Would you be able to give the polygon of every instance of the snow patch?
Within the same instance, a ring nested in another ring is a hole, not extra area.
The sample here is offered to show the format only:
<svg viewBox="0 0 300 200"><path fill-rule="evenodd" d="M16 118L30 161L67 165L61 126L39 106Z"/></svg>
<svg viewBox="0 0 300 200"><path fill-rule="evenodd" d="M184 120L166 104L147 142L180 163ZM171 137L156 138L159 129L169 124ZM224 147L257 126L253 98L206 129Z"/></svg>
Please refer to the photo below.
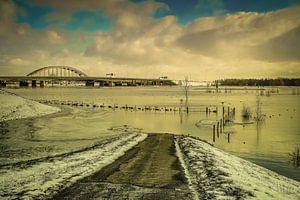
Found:
<svg viewBox="0 0 300 200"><path fill-rule="evenodd" d="M184 164L189 172L190 179L200 198L201 199L300 199L300 183L291 179L287 178L269 170L237 157L220 150L205 142L190 137L176 136L176 140L179 150L182 154Z"/></svg>
<svg viewBox="0 0 300 200"><path fill-rule="evenodd" d="M185 163L184 158L184 156L181 151L177 141L175 139L176 156L177 156L182 167L184 171L184 173L187 179L189 188L193 195L195 200L198 200L199 198L199 196L194 184L192 183L195 183L195 179L194 181L193 178L190 174L187 166Z"/></svg>
<svg viewBox="0 0 300 200"><path fill-rule="evenodd" d="M206 126L211 127L212 125L217 124L217 121L215 120L203 119L199 121L195 124L197 127Z"/></svg>
<svg viewBox="0 0 300 200"><path fill-rule="evenodd" d="M64 157L56 157L50 160L22 169L18 169L14 168L10 169L4 169L0 170L1 179L0 186L0 199L17 199L21 197L25 199L34 199L38 198L41 199L48 198L55 194L59 190L68 186L82 178L88 176L114 161L121 156L127 151L145 139L148 135L144 134L131 133L133 134L123 134L110 138L106 139L101 143L104 145L99 145L95 148L87 151L81 152Z"/></svg>
<svg viewBox="0 0 300 200"><path fill-rule="evenodd" d="M60 109L58 108L46 105L30 100L17 96L2 90L0 90L0 121L4 121L17 119L31 117L40 116L48 114L51 114L60 111Z"/></svg>

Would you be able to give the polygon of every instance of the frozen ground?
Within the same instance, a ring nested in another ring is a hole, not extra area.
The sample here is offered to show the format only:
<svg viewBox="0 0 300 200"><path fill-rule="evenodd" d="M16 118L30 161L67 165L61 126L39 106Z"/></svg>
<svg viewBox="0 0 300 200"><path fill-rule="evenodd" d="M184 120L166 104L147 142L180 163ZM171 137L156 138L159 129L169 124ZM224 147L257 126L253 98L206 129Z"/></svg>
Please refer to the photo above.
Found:
<svg viewBox="0 0 300 200"><path fill-rule="evenodd" d="M37 102L20 97L2 90L0 90L0 122L2 121L11 120L30 117L40 116L42 115L54 113L60 111L60 109L55 107L48 106Z"/></svg>
<svg viewBox="0 0 300 200"><path fill-rule="evenodd" d="M121 156L128 150L147 137L147 134L128 134L124 133L104 140L98 145L87 151L80 152L65 156L49 158L49 159L31 166L20 168L17 167L10 169L5 168L0 170L1 181L0 184L0 199L18 199L21 197L25 199L34 199L38 198L40 199L49 198L61 189L72 184L82 178L88 176L117 159L117 158Z"/></svg>
<svg viewBox="0 0 300 200"><path fill-rule="evenodd" d="M194 193L195 199L300 199L300 183L275 173L271 171L218 149L205 142L190 137L180 136L176 136L175 146L182 165L183 165L191 190Z"/></svg>

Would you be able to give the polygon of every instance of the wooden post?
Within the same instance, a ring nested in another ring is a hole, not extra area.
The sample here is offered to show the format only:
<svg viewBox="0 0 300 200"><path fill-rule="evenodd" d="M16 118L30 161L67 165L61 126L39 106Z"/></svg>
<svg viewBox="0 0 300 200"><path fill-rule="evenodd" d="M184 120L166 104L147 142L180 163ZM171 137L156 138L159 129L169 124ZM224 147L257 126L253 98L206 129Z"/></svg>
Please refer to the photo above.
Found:
<svg viewBox="0 0 300 200"><path fill-rule="evenodd" d="M217 122L217 136L219 139L219 122Z"/></svg>
<svg viewBox="0 0 300 200"><path fill-rule="evenodd" d="M297 148L296 159L296 167L299 167L300 161L300 152L299 148Z"/></svg>
<svg viewBox="0 0 300 200"><path fill-rule="evenodd" d="M215 125L213 125L213 142L215 142Z"/></svg>
<svg viewBox="0 0 300 200"><path fill-rule="evenodd" d="M222 110L222 115L224 119L224 117L225 109L223 105Z"/></svg>
<svg viewBox="0 0 300 200"><path fill-rule="evenodd" d="M230 133L228 133L228 143L230 143Z"/></svg>

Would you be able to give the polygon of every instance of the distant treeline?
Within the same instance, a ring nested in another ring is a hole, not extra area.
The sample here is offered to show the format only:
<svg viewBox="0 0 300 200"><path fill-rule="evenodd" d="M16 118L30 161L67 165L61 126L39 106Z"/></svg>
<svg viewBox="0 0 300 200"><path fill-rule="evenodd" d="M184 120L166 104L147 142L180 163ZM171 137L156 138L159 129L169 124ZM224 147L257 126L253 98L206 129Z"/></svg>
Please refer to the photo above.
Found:
<svg viewBox="0 0 300 200"><path fill-rule="evenodd" d="M286 78L279 78L275 79L228 79L218 80L218 85L229 86L300 86L300 78L290 78L292 79Z"/></svg>

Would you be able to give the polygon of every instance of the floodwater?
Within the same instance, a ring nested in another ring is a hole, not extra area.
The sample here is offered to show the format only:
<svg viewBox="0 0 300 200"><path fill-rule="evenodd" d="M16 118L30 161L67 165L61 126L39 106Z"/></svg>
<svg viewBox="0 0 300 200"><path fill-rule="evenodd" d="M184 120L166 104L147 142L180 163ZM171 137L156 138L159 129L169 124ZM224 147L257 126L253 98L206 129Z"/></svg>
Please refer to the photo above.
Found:
<svg viewBox="0 0 300 200"><path fill-rule="evenodd" d="M283 87L275 88L261 88L266 92L262 92L255 87L237 87L230 89L221 88L220 92L216 93L213 89L194 87L190 88L188 103L190 113L174 111L146 111L141 109L147 106L157 106L161 108L185 108L185 102L184 91L179 87L134 87L82 88L38 88L10 89L9 91L30 99L41 100L55 100L80 102L98 105L103 105L119 106L115 109L106 108L78 107L63 106L63 112L38 118L4 122L1 124L0 161L7 165L73 151L86 148L95 144L100 140L112 134L118 134L112 127L126 126L141 129L146 132L164 133L187 134L203 139L226 151L247 159L281 174L300 181L300 168L296 168L289 163L290 155L296 147L300 147L300 126L299 122L300 114L300 88ZM222 119L222 106L236 109L234 124L227 125L213 143L212 125L205 125L195 126L200 121L210 122ZM248 121L251 123L245 123L241 116L241 111L244 104L248 105L254 114L258 100L261 104L261 110L266 117L262 122ZM218 113L209 113L203 112L207 106L213 108L218 107ZM119 108L126 105L138 108L136 110L132 109L125 110ZM230 139L228 143L228 133L230 133Z"/></svg>

